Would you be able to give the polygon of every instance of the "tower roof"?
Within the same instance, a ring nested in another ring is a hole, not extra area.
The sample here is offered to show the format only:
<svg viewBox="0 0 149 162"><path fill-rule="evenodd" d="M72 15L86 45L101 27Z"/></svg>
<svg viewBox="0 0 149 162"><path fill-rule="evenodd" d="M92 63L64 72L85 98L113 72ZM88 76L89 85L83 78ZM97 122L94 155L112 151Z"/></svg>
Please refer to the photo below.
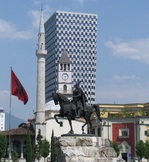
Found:
<svg viewBox="0 0 149 162"><path fill-rule="evenodd" d="M67 53L65 49L64 49L59 61L59 63L66 64L70 64L71 63Z"/></svg>

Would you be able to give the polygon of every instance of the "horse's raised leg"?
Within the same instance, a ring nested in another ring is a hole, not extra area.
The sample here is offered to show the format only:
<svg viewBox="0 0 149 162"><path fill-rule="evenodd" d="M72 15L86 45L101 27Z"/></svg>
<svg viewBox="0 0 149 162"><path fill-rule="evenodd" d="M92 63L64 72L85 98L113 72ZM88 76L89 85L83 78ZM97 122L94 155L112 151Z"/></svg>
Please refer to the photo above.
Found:
<svg viewBox="0 0 149 162"><path fill-rule="evenodd" d="M63 125L63 123L58 121L57 117L61 117L61 115L60 114L56 114L55 113L54 118L58 124L62 127Z"/></svg>
<svg viewBox="0 0 149 162"><path fill-rule="evenodd" d="M98 106L97 105L93 105L94 110L95 108L96 114L97 116L99 121L102 122L102 120L100 116L100 110Z"/></svg>
<svg viewBox="0 0 149 162"><path fill-rule="evenodd" d="M86 117L84 117L84 118L86 122L82 127L82 134L85 134L84 129L84 128L88 123L90 126L90 128L89 133L92 133L92 124L90 120L90 118Z"/></svg>
<svg viewBox="0 0 149 162"><path fill-rule="evenodd" d="M82 134L87 134L84 132L84 128L88 123L88 121L86 121L86 122L82 127Z"/></svg>
<svg viewBox="0 0 149 162"><path fill-rule="evenodd" d="M85 115L84 117L85 121L86 121L84 125L82 127L82 134L85 134L84 129L84 128L89 122L87 117Z"/></svg>
<svg viewBox="0 0 149 162"><path fill-rule="evenodd" d="M74 134L74 132L72 126L71 116L67 116L68 122L69 120L70 129L69 134Z"/></svg>
<svg viewBox="0 0 149 162"><path fill-rule="evenodd" d="M90 119L89 118L88 122L90 126L89 132L91 135L92 131L92 124Z"/></svg>

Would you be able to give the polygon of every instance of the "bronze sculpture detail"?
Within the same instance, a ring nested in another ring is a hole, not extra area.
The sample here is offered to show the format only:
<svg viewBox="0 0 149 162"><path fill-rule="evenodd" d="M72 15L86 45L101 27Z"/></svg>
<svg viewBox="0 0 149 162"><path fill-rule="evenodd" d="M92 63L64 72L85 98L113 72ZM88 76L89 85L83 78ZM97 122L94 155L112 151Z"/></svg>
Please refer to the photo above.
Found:
<svg viewBox="0 0 149 162"><path fill-rule="evenodd" d="M67 117L68 121L69 121L70 129L69 133L71 134L75 133L73 131L72 123L71 121L78 117L83 118L85 119L85 123L82 127L82 134L84 134L84 127L88 124L90 125L90 129L89 133L92 133L92 126L90 118L93 112L95 111L98 119L99 119L100 123L102 121L100 117L100 112L99 108L96 104L92 105L88 105L86 104L87 100L85 95L81 88L79 87L79 83L77 83L75 87L76 88L73 92L73 100L71 101L63 94L57 93L53 93L53 98L55 105L59 104L60 105L60 109L59 114L55 114L54 117L57 123L61 125L62 125L62 122L59 122L57 117Z"/></svg>

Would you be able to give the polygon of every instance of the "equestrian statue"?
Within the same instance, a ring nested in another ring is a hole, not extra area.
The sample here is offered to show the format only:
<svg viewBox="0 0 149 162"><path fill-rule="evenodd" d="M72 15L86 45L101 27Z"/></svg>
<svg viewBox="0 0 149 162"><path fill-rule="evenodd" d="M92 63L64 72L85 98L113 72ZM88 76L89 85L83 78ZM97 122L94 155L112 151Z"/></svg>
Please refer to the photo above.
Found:
<svg viewBox="0 0 149 162"><path fill-rule="evenodd" d="M85 123L82 127L82 134L85 134L84 129L84 128L88 123L90 126L89 134L90 133L92 133L92 124L90 118L93 112L96 112L97 117L100 122L102 122L102 120L100 117L100 111L99 107L95 104L94 105L90 105L86 104L87 100L87 99L84 93L80 87L79 85L80 83L79 81L77 84L76 82L75 88L73 92L73 99L72 101L68 99L65 95L60 93L56 93L56 92L52 94L55 105L60 105L60 109L59 114L55 114L54 117L57 123L61 125L59 126L62 126L62 122L58 121L58 118L56 117L67 117L68 121L69 121L70 129L69 134L74 134L73 128L72 125L72 120L74 120L77 118L83 118L85 119Z"/></svg>

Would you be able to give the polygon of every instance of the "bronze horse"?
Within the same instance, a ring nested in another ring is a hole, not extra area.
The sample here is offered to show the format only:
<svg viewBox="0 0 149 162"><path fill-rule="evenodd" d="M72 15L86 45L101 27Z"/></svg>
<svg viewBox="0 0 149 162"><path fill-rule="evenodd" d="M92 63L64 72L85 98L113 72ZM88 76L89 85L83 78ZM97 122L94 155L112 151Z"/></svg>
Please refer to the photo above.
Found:
<svg viewBox="0 0 149 162"><path fill-rule="evenodd" d="M53 98L55 105L60 105L60 109L59 114L55 114L54 117L57 123L61 125L62 125L62 122L59 122L57 118L58 117L67 117L68 121L69 121L70 129L69 133L72 134L74 133L72 126L72 120L75 120L76 112L76 105L72 104L74 103L70 101L65 95L58 93L53 93ZM88 105L87 104L86 109L85 113L83 109L81 112L80 117L83 117L84 118L86 122L85 123L82 127L82 134L85 134L84 129L84 127L88 124L90 125L90 129L89 133L92 133L92 124L90 118L93 112L95 111L98 118L100 122L102 121L100 117L100 111L98 106L96 105Z"/></svg>

